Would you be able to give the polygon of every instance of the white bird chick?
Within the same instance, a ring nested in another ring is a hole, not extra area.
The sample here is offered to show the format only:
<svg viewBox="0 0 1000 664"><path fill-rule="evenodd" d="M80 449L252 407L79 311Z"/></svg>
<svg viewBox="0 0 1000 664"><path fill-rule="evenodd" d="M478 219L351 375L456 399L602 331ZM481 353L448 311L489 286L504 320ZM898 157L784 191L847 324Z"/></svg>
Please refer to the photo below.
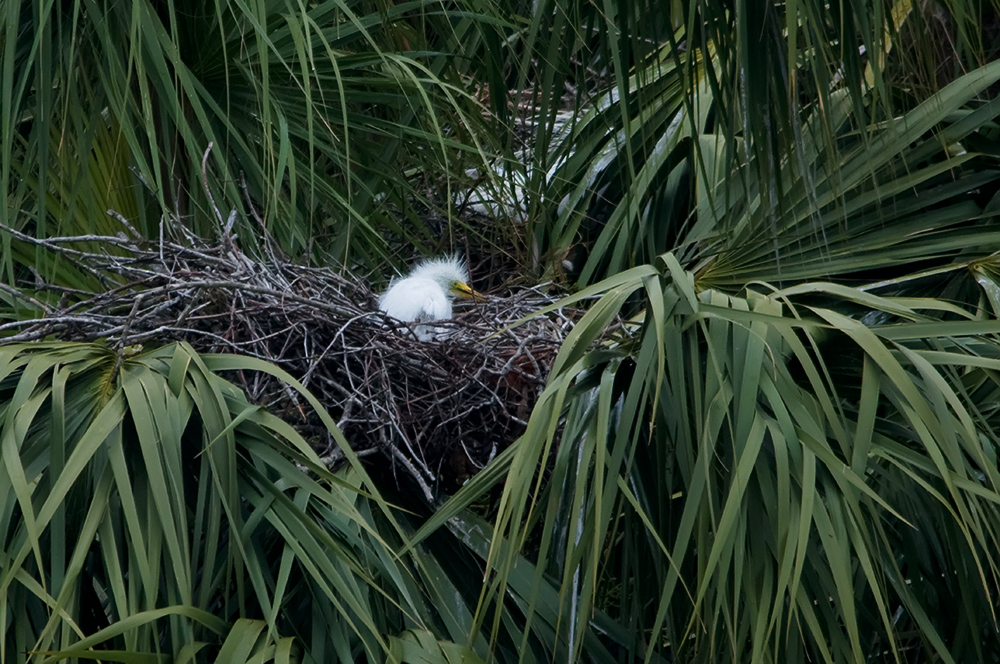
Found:
<svg viewBox="0 0 1000 664"><path fill-rule="evenodd" d="M457 256L425 260L418 265L404 278L392 281L388 289L380 298L379 309L399 321L423 323L427 321L446 320L452 318L452 301L454 297L473 298L482 297L467 284L469 278L467 268ZM432 325L417 325L412 328L415 335L420 341L429 341L438 337L441 329Z"/></svg>

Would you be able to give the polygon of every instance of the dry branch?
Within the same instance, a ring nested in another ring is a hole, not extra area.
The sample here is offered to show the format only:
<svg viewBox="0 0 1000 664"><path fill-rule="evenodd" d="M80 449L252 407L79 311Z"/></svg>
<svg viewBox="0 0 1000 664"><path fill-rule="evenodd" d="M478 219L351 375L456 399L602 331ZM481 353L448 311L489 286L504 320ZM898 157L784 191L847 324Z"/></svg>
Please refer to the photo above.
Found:
<svg viewBox="0 0 1000 664"><path fill-rule="evenodd" d="M323 401L356 451L363 455L381 454L420 485L428 497L440 490L453 490L520 434L561 344L579 312L562 308L509 330L504 328L555 300L537 289L524 288L459 307L446 339L422 343L409 334L405 325L381 315L367 280L336 271L295 265L270 248L258 259L241 252L229 236L214 245L177 230L180 238L153 243L125 238L92 236L38 240L4 227L13 237L63 255L107 286L104 292L89 294L42 283L29 290L4 288L38 310L38 318L0 324L0 335L8 342L52 338L87 341L103 339L119 348L186 340L201 352L240 353L273 362L297 378ZM298 426L331 465L342 457L324 429L284 384L267 376L238 374L229 377L244 387L251 399ZM60 306L42 304L59 300Z"/></svg>

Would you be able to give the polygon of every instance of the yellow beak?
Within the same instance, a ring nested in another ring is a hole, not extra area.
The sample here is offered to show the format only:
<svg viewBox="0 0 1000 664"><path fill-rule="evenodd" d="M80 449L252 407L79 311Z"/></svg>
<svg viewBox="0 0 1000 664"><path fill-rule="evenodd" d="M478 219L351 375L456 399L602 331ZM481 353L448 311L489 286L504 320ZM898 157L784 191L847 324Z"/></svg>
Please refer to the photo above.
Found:
<svg viewBox="0 0 1000 664"><path fill-rule="evenodd" d="M451 291L457 296L464 298L470 298L476 300L485 300L486 298L484 295L476 291L466 284L461 282L457 282L452 285Z"/></svg>

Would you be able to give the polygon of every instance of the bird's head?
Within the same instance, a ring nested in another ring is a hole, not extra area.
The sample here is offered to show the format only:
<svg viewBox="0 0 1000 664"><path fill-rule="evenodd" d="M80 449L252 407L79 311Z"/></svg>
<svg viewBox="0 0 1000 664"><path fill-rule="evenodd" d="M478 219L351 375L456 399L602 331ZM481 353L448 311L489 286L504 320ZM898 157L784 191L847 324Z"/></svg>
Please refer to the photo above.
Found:
<svg viewBox="0 0 1000 664"><path fill-rule="evenodd" d="M415 267L409 277L421 277L433 280L443 287L451 296L463 298L485 299L483 295L477 292L468 285L469 278L468 271L463 261L457 256L449 256L424 261Z"/></svg>

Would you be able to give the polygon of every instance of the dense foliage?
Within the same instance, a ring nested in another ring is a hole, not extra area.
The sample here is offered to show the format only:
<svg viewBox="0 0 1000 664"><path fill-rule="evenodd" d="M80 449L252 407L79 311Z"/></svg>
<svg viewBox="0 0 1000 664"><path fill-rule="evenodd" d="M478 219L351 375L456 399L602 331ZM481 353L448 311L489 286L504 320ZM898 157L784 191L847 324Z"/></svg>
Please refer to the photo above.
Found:
<svg viewBox="0 0 1000 664"><path fill-rule="evenodd" d="M150 239L175 222L209 236L233 220L248 250L266 234L294 257L333 256L351 269L400 263L418 253L465 247L479 262L573 283L588 311L564 343L524 434L442 505L368 471L318 403L303 395L348 452L349 464L331 473L289 424L250 404L219 371L276 371L256 359L198 354L182 343L151 350L53 342L0 347L0 660L217 661L689 661L693 662L1000 661L997 603L1000 537L1000 326L999 65L995 59L997 9L979 2L919 3L569 2L311 2L73 2L7 2L0 13L0 224L40 237L117 232L125 222ZM0 324L74 292L113 287L0 229ZM472 184L501 201L492 217L467 214ZM499 284L507 274L473 277Z"/></svg>

